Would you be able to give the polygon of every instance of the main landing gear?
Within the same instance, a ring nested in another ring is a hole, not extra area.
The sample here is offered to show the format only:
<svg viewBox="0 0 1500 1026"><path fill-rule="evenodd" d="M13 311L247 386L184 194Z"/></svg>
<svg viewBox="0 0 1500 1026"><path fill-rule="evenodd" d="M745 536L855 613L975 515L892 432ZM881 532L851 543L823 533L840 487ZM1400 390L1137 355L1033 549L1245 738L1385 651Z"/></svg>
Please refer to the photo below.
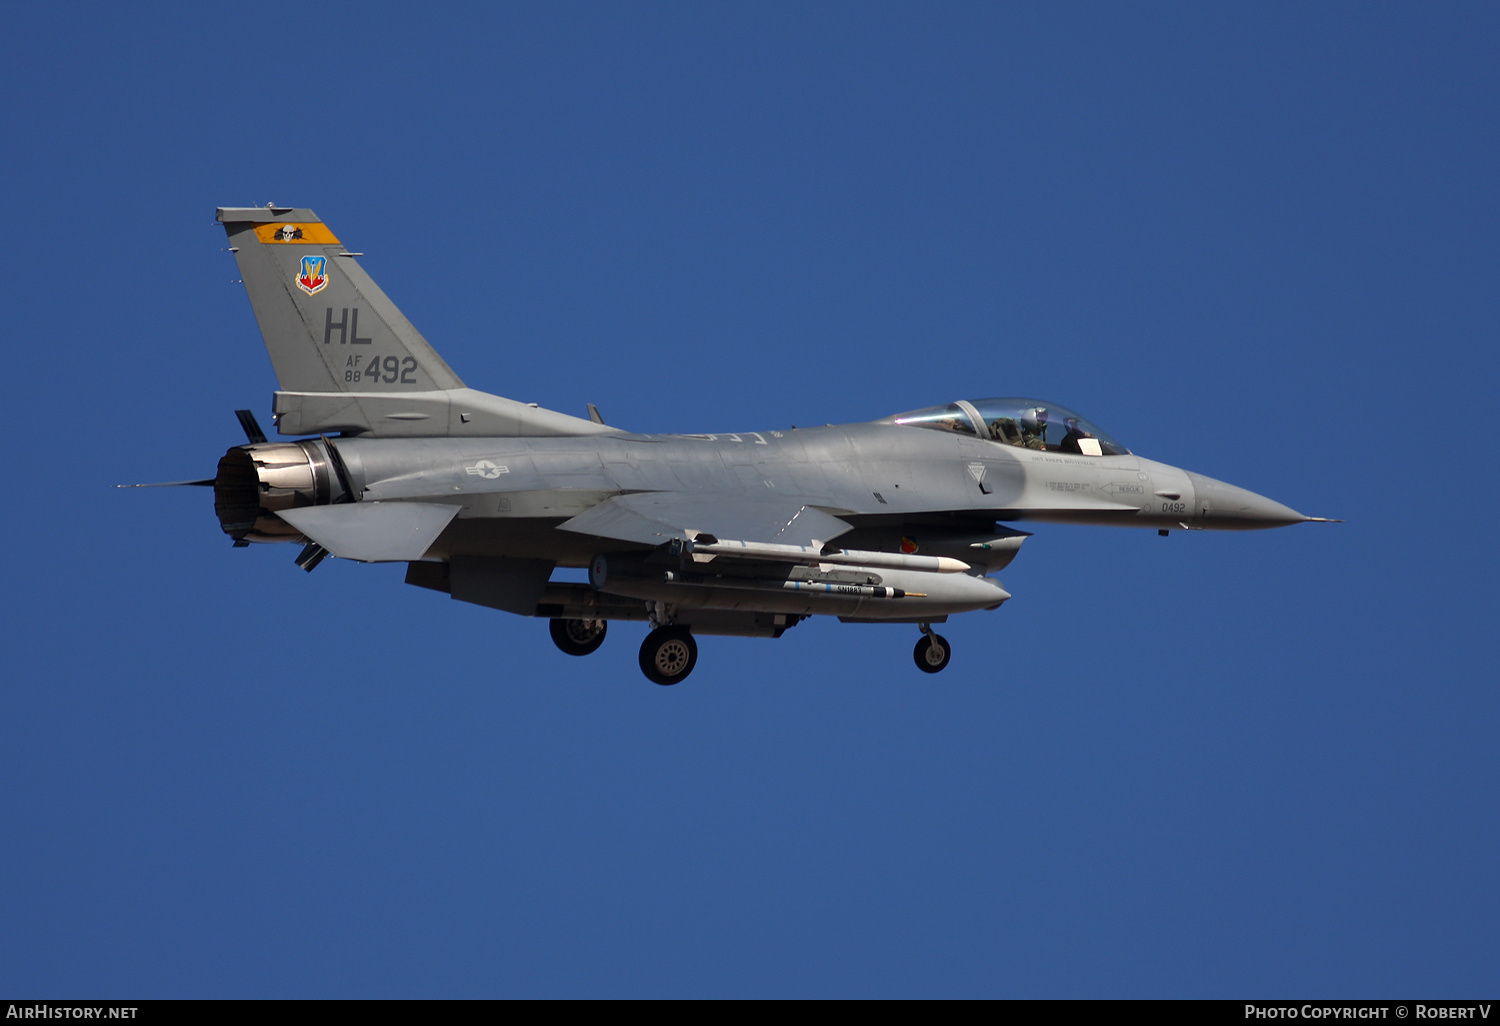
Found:
<svg viewBox="0 0 1500 1026"><path fill-rule="evenodd" d="M552 618L549 624L549 630L553 641L562 652L575 656L583 656L593 653L602 645L607 631L607 621Z"/></svg>
<svg viewBox="0 0 1500 1026"><path fill-rule="evenodd" d="M951 657L951 647L946 639L932 631L930 624L923 623L919 625L923 633L914 649L914 660L918 668L924 672L931 674L939 672L947 666Z"/></svg>
<svg viewBox="0 0 1500 1026"><path fill-rule="evenodd" d="M686 626L660 625L650 632L641 646L638 663L647 678L658 685L673 685L685 679L693 671L698 655L696 642ZM576 657L591 654L602 645L607 631L607 621L554 618L549 622L549 631L553 641L562 652Z"/></svg>
<svg viewBox="0 0 1500 1026"><path fill-rule="evenodd" d="M647 678L658 685L674 685L687 677L695 666L697 657L697 645L687 628L679 626L662 626L653 630L642 643L639 656L640 667Z"/></svg>

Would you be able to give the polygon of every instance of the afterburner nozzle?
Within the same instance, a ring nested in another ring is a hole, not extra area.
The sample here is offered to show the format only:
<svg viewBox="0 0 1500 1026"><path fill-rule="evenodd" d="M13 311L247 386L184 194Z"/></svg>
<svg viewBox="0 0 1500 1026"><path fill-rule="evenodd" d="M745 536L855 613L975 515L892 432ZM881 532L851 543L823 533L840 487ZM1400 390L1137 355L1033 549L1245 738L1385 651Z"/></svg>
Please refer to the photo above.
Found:
<svg viewBox="0 0 1500 1026"><path fill-rule="evenodd" d="M233 447L220 460L214 482L215 509L223 530L237 541L270 542L299 540L303 535L276 515L281 510L329 503L340 493L324 452L314 440L300 442L249 444Z"/></svg>

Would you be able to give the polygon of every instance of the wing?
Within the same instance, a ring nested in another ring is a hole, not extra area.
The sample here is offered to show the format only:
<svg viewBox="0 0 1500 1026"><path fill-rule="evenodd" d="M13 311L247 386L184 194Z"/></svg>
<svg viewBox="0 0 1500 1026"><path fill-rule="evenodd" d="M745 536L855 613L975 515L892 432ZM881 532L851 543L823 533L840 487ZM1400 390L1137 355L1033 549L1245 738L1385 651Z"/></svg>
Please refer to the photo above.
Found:
<svg viewBox="0 0 1500 1026"><path fill-rule="evenodd" d="M704 534L719 539L786 545L818 547L852 529L850 524L834 516L794 500L748 501L728 496L662 492L616 495L558 526L565 531L652 546L675 540L696 541Z"/></svg>

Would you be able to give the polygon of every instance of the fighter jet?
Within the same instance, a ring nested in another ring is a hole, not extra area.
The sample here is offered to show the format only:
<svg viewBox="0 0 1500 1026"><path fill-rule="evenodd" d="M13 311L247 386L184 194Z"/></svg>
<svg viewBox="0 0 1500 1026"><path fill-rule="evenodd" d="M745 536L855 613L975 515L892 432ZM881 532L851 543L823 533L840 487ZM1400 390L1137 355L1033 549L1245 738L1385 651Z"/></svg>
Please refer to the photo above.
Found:
<svg viewBox="0 0 1500 1026"><path fill-rule="evenodd" d="M916 667L933 674L948 666L952 648L933 628L955 613L997 609L1011 596L993 576L1011 562L1028 533L1010 524L1081 523L1173 530L1247 530L1319 520L1242 488L1138 456L1080 414L1050 401L1027 398L967 398L848 426L678 435L640 434L606 424L592 403L585 419L468 388L360 266L357 256L308 208L219 208L279 384L272 403L275 430L292 440L269 442L250 411L237 411L248 441L227 450L211 483L220 526L235 544L300 542L295 563L310 572L328 555L361 562L405 562L407 583L497 610L549 620L551 637L561 652L580 657L599 649L611 620L650 624L639 654L640 669L656 685L676 685L694 670L700 635L777 637L812 615L916 627ZM552 579L557 568L587 568L588 583Z"/></svg>

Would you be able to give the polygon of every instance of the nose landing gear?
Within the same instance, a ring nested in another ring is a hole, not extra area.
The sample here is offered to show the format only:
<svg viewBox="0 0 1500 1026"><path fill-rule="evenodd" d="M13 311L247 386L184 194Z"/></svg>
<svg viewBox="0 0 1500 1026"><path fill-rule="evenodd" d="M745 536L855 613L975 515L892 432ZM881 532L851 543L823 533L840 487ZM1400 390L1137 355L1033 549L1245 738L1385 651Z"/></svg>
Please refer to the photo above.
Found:
<svg viewBox="0 0 1500 1026"><path fill-rule="evenodd" d="M947 666L951 657L951 647L946 639L932 631L930 624L924 623L919 625L923 632L914 649L914 660L918 668L924 672L931 674L939 672Z"/></svg>

